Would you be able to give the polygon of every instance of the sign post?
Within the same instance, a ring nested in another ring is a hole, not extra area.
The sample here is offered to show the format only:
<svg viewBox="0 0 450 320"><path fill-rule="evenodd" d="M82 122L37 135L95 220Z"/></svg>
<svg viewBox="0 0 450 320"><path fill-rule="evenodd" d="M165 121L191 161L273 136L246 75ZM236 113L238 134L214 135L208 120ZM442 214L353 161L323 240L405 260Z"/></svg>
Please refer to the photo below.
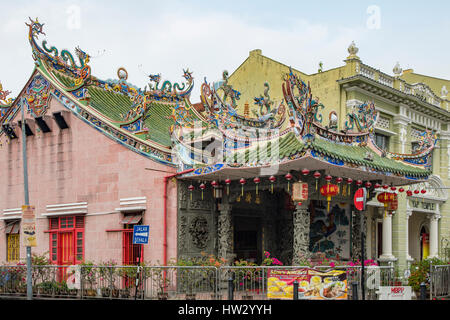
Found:
<svg viewBox="0 0 450 320"><path fill-rule="evenodd" d="M141 246L139 246L138 255L138 263L136 279L136 284L135 301L137 297L140 273L140 266L142 254L141 252L143 248L143 244L148 244L149 232L149 226L147 225L134 225L133 232L133 244L137 244Z"/></svg>
<svg viewBox="0 0 450 320"><path fill-rule="evenodd" d="M364 247L365 245L364 240L365 234L361 227L361 286L362 300L365 300L365 273L364 263L365 257ZM355 192L354 199L354 204L356 209L360 211L364 211L366 206L367 192L366 188L360 188ZM363 218L361 215L360 217L360 222L362 226L362 223Z"/></svg>

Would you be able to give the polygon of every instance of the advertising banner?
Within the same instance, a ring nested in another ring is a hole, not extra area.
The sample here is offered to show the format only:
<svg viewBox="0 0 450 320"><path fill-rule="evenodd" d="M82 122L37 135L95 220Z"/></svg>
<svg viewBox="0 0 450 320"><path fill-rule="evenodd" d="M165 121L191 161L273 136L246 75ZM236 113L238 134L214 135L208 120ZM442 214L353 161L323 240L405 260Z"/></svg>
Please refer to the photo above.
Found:
<svg viewBox="0 0 450 320"><path fill-rule="evenodd" d="M298 295L299 299L326 300L347 299L347 276L345 270L332 270L322 271L309 268L301 268L299 269L268 270L268 286L267 297L273 299L293 299L293 284L296 279L299 284Z"/></svg>
<svg viewBox="0 0 450 320"><path fill-rule="evenodd" d="M35 210L35 206L23 205L22 208L22 220L21 227L23 235L24 243L25 247L35 247L37 246L36 237L36 233Z"/></svg>

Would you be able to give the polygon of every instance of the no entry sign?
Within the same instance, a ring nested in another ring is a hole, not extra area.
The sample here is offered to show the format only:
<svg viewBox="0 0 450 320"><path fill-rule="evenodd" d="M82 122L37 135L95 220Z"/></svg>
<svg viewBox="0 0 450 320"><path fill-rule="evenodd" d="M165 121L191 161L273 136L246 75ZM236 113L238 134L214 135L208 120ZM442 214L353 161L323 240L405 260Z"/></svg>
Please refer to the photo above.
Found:
<svg viewBox="0 0 450 320"><path fill-rule="evenodd" d="M355 192L354 199L354 204L356 209L360 211L362 211L365 209L366 199L366 189L364 188L360 188Z"/></svg>

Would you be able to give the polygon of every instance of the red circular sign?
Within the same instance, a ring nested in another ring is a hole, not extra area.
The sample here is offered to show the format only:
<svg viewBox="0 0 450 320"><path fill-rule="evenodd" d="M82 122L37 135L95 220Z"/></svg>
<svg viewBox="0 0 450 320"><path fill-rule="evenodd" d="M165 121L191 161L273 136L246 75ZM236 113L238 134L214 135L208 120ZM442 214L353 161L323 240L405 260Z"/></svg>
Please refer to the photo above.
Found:
<svg viewBox="0 0 450 320"><path fill-rule="evenodd" d="M365 202L365 192L364 188L360 188L355 192L354 199L354 204L356 209L360 211L364 210Z"/></svg>

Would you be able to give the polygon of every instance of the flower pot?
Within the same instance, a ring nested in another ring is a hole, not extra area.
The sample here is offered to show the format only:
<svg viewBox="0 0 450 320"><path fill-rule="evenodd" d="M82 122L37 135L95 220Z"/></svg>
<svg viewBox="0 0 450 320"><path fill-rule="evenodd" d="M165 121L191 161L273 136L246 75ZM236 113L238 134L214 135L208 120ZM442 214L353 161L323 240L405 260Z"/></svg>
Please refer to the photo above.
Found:
<svg viewBox="0 0 450 320"><path fill-rule="evenodd" d="M123 298L128 298L130 297L130 293L129 289L124 289L120 290L120 297Z"/></svg>
<svg viewBox="0 0 450 320"><path fill-rule="evenodd" d="M157 296L158 296L158 300L167 300L168 298L168 293L158 293Z"/></svg>
<svg viewBox="0 0 450 320"><path fill-rule="evenodd" d="M194 293L187 293L185 299L188 300L196 300L196 294Z"/></svg>
<svg viewBox="0 0 450 320"><path fill-rule="evenodd" d="M111 293L111 289L109 288L103 288L102 287L101 292L102 297L110 297Z"/></svg>

